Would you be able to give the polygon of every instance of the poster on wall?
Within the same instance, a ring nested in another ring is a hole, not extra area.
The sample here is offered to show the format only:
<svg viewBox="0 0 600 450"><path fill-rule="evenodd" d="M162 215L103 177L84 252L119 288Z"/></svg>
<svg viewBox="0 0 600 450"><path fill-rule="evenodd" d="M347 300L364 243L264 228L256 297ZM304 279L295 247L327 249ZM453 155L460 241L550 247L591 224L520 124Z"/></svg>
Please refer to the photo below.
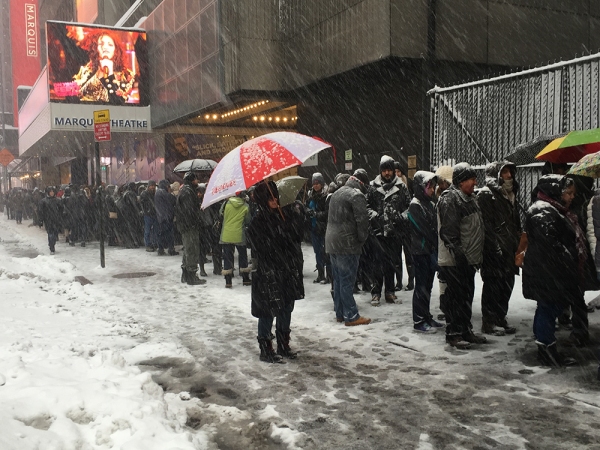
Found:
<svg viewBox="0 0 600 450"><path fill-rule="evenodd" d="M237 136L229 135L225 136L215 135L171 134L167 134L165 145L165 172L166 178L172 182L175 181L183 182L183 174L173 173L173 169L180 163L186 160L199 158L218 161L229 152L250 138L250 136ZM208 181L210 173L198 175L206 175L205 180L201 178L201 182Z"/></svg>
<svg viewBox="0 0 600 450"><path fill-rule="evenodd" d="M146 35L145 31L137 30L102 27L84 24L48 21L46 25L49 91L51 102L135 106L148 106L148 73Z"/></svg>

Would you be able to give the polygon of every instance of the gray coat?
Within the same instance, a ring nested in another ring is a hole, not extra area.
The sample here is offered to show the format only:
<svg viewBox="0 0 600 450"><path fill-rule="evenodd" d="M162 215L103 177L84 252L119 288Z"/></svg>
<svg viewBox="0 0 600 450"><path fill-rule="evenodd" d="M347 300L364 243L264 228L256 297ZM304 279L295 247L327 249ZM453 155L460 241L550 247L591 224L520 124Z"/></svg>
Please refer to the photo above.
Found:
<svg viewBox="0 0 600 450"><path fill-rule="evenodd" d="M326 252L330 254L361 254L363 244L366 240L368 236L369 222L367 211L367 203L365 195L361 192L359 182L352 178L350 178L347 183L333 194L330 199L328 220L325 241Z"/></svg>

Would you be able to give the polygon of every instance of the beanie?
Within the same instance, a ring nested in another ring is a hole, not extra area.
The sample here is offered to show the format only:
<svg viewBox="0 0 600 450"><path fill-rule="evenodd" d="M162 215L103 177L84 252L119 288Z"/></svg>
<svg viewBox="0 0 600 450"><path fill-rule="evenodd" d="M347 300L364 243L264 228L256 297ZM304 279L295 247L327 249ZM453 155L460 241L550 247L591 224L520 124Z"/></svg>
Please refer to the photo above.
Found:
<svg viewBox="0 0 600 450"><path fill-rule="evenodd" d="M321 186L324 186L325 185L325 181L323 175L319 172L315 172L312 176L312 184L314 184L318 182Z"/></svg>
<svg viewBox="0 0 600 450"><path fill-rule="evenodd" d="M197 179L196 175L192 172L186 172L183 178L184 180L184 182L188 183L188 184Z"/></svg>
<svg viewBox="0 0 600 450"><path fill-rule="evenodd" d="M149 180L148 185L149 186L156 186L157 184L155 180Z"/></svg>
<svg viewBox="0 0 600 450"><path fill-rule="evenodd" d="M476 172L468 163L464 162L463 163L459 163L454 166L453 169L452 183L458 187L461 182L478 177Z"/></svg>
<svg viewBox="0 0 600 450"><path fill-rule="evenodd" d="M394 171L395 170L394 166L394 162L396 162L389 156L385 155L381 158L380 162L379 171L381 172L384 170L390 170Z"/></svg>
<svg viewBox="0 0 600 450"><path fill-rule="evenodd" d="M450 166L440 166L435 172L435 173L438 177L438 179L442 179L449 183L452 183L453 175L453 168Z"/></svg>
<svg viewBox="0 0 600 450"><path fill-rule="evenodd" d="M354 172L353 176L365 185L368 186L369 184L369 179L367 173L364 169L360 168Z"/></svg>

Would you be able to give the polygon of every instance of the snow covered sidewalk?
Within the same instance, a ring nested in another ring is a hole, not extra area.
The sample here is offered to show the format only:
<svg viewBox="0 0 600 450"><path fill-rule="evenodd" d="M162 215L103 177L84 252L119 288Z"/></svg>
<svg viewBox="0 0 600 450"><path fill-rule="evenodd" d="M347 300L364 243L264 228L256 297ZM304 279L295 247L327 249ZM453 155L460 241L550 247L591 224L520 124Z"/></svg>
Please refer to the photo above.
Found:
<svg viewBox="0 0 600 450"><path fill-rule="evenodd" d="M194 287L179 283L181 257L159 257L139 249L106 248L106 268L100 268L98 244L70 247L59 241L56 254L50 257L44 231L0 218L0 449L128 449L299 448L430 448L590 448L600 443L596 417L600 406L595 349L568 349L583 365L565 370L551 370L537 365L531 327L535 303L522 298L518 279L508 319L519 328L516 336L494 337L491 342L464 353L445 346L443 334L423 335L412 333L410 292L397 293L404 303L371 308L368 294L357 294L360 313L374 319L372 325L349 328L335 322L328 286L312 284L314 261L311 247L304 247L306 299L297 302L292 318L292 347L301 351L299 358L284 365L271 365L259 362L255 320L250 316L250 291L236 276L233 290L224 289L224 278L210 274L206 285ZM598 342L599 312L590 315L593 339ZM475 296L473 323L480 328L479 293ZM139 278L117 278L113 276L146 271L155 275ZM433 292L432 311L437 314L437 291Z"/></svg>

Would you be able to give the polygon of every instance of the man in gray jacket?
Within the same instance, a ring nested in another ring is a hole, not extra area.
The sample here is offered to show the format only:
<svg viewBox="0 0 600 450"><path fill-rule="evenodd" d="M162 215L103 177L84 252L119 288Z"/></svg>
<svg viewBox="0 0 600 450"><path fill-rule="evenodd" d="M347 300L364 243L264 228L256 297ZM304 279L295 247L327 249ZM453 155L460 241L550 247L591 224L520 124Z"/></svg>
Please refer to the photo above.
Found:
<svg viewBox="0 0 600 450"><path fill-rule="evenodd" d="M471 343L485 343L487 338L473 333L471 324L472 308L475 286L475 273L483 262L484 225L481 213L474 194L474 189L477 183L476 172L466 163L458 163L453 169L452 186L441 194L438 204L438 225L439 231L438 262L442 274L447 283L444 310L446 314L446 342L456 348L468 348Z"/></svg>
<svg viewBox="0 0 600 450"><path fill-rule="evenodd" d="M334 303L337 322L345 322L345 326L365 325L370 323L371 319L359 315L357 306L353 296L353 291L362 247L368 236L369 223L367 211L367 204L365 195L369 181L367 174L363 169L358 169L348 180L345 185L338 189L330 198L328 223L325 238L326 251L330 256L333 275Z"/></svg>

